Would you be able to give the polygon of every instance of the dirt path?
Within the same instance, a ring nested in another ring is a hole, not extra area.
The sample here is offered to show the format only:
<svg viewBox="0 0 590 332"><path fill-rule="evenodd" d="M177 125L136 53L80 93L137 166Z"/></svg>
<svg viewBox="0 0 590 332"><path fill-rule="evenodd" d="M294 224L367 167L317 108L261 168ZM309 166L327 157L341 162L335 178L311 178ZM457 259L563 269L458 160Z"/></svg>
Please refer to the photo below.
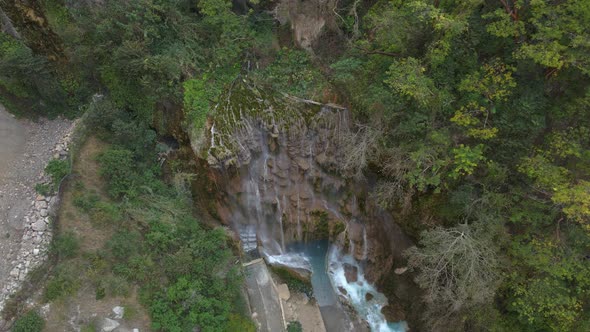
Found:
<svg viewBox="0 0 590 332"><path fill-rule="evenodd" d="M70 129L72 125L71 121L63 119L49 120L42 119L37 122L26 120L15 120L0 104L0 253L0 285L4 285L10 272L16 263L16 257L20 249L26 215L31 209L36 196L34 187L42 178L42 174L46 164L55 154L54 148Z"/></svg>

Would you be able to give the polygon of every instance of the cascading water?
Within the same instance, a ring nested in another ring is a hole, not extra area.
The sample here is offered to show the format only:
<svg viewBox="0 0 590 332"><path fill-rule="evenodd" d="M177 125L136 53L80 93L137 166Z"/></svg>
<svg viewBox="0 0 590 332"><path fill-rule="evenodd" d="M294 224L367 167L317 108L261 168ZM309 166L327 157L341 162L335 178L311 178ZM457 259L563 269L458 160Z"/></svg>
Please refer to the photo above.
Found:
<svg viewBox="0 0 590 332"><path fill-rule="evenodd" d="M364 318L369 324L372 332L404 332L408 329L406 322L388 323L381 312L382 308L387 305L387 298L365 279L362 265L358 262L350 255L343 254L337 246L332 246L329 251L328 256L328 274L334 288L340 295L345 297L352 305L355 309L359 316ZM345 264L357 270L354 282L347 280L345 269Z"/></svg>
<svg viewBox="0 0 590 332"><path fill-rule="evenodd" d="M222 221L234 227L240 238L245 252L252 251L257 248L269 263L306 271L313 270L312 283L326 323L340 331L360 331L346 326L350 321L341 309L337 309L339 287L351 294L347 299L358 312L360 317L367 320L374 331L400 331L385 322L380 310L387 301L384 296L376 291L365 279L377 280L392 267L391 259L384 265L380 265L390 252L389 238L373 220L376 209L367 209L368 201L357 202L357 194L366 189L364 184L357 184L338 175L340 137L349 127L347 110L331 107L305 105L294 112L289 111L289 105L276 104L278 100L264 97L258 90L253 95L250 87L240 90L240 82L225 100L229 104L219 106L212 126L208 162L214 167L224 170L224 176L219 178L218 187L225 189L217 211ZM358 267L360 284L342 283L340 268L345 261ZM328 239L334 240L345 228L349 237L330 248L343 248L348 245L349 254L326 257ZM290 124L276 118L285 114L296 121ZM325 245L311 248L317 239L326 239ZM355 296L360 292L373 294L373 299L368 300L363 296ZM401 249L407 244L396 239ZM297 248L296 242L309 241ZM396 226L389 226L393 234ZM362 267L358 264L357 260L362 261ZM250 106L258 113L252 113ZM388 222L393 223L390 216Z"/></svg>
<svg viewBox="0 0 590 332"><path fill-rule="evenodd" d="M366 227L367 226L363 225L363 260L367 260L368 256L368 244Z"/></svg>
<svg viewBox="0 0 590 332"><path fill-rule="evenodd" d="M284 234L283 219L283 215L281 209L281 204L278 198L279 197L276 197L276 201L278 212L280 228L281 248L281 252L284 252L285 250L285 241Z"/></svg>

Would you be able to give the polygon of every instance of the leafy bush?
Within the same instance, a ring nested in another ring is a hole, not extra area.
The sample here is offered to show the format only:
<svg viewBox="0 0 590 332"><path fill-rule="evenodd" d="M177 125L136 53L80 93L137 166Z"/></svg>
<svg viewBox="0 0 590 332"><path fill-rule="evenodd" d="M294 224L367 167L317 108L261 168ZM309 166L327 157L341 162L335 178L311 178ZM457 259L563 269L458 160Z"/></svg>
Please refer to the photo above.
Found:
<svg viewBox="0 0 590 332"><path fill-rule="evenodd" d="M256 330L256 327L252 320L243 316L236 314L231 314L229 318L228 326L227 327L227 331L253 332L257 331Z"/></svg>
<svg viewBox="0 0 590 332"><path fill-rule="evenodd" d="M108 186L108 191L111 196L115 198L119 198L125 196L133 197L136 196L136 180L137 176L134 170L135 167L133 158L133 154L130 150L114 148L116 149L110 149L101 154L98 159L101 165L100 174L107 180Z"/></svg>
<svg viewBox="0 0 590 332"><path fill-rule="evenodd" d="M69 262L59 264L55 269L55 274L51 277L46 286L44 294L44 299L47 301L51 301L61 297L73 294L79 288L79 272L78 266Z"/></svg>
<svg viewBox="0 0 590 332"><path fill-rule="evenodd" d="M88 213L93 209L100 200L100 198L97 194L93 193L80 193L76 195L75 196L73 200L73 204L80 209L85 212Z"/></svg>
<svg viewBox="0 0 590 332"><path fill-rule="evenodd" d="M113 235L107 244L110 252L115 260L125 262L130 258L142 252L142 239L141 235L137 232L123 231L119 231Z"/></svg>
<svg viewBox="0 0 590 332"><path fill-rule="evenodd" d="M12 329L13 332L41 332L45 326L45 322L43 318L39 315L37 311L29 311L24 315L16 320Z"/></svg>
<svg viewBox="0 0 590 332"><path fill-rule="evenodd" d="M45 57L34 53L23 41L12 37L5 33L0 33L0 84L1 88L0 99L4 102L9 101L10 108L17 113L31 115L31 109L35 115L35 113L44 113L50 115L56 115L65 110L65 95L52 72L52 66Z"/></svg>
<svg viewBox="0 0 590 332"><path fill-rule="evenodd" d="M51 178L54 190L57 190L59 186L62 179L70 173L70 165L68 160L53 159L46 165L45 171Z"/></svg>
<svg viewBox="0 0 590 332"><path fill-rule="evenodd" d="M275 61L269 66L258 73L261 82L268 83L275 89L281 92L288 93L300 97L313 99L319 97L319 93L326 84L324 79L320 71L312 65L311 59L307 52L300 50L294 50L283 48L278 54Z"/></svg>
<svg viewBox="0 0 590 332"><path fill-rule="evenodd" d="M112 275L108 275L101 278L98 283L96 287L96 298L98 299L103 298L108 295L113 297L122 296L128 296L130 292L130 284L126 279L119 276Z"/></svg>
<svg viewBox="0 0 590 332"><path fill-rule="evenodd" d="M121 218L121 213L119 207L115 204L104 201L99 201L91 211L92 221L101 224L114 223L118 222Z"/></svg>
<svg viewBox="0 0 590 332"><path fill-rule="evenodd" d="M51 194L52 192L52 186L49 184L43 183L39 183L35 185L35 189L36 193L40 195L47 196Z"/></svg>
<svg viewBox="0 0 590 332"><path fill-rule="evenodd" d="M289 321L287 328L287 332L303 332L302 326L300 322L298 321L291 321L290 323Z"/></svg>
<svg viewBox="0 0 590 332"><path fill-rule="evenodd" d="M61 259L71 258L77 255L79 247L79 241L75 234L70 231L68 231L63 234L61 234L55 237L52 243L51 250Z"/></svg>

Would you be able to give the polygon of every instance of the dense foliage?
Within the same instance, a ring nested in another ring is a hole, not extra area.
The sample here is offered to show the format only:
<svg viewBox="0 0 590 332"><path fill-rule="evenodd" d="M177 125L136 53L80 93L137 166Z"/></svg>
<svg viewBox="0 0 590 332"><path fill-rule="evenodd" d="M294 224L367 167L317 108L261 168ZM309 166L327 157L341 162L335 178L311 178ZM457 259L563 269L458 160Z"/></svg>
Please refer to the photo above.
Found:
<svg viewBox="0 0 590 332"><path fill-rule="evenodd" d="M410 263L418 272L417 281L425 290L427 324L432 328L452 330L477 329L532 331L586 331L590 326L590 316L586 313L590 302L588 246L590 147L588 139L589 58L586 53L590 34L586 28L590 19L590 7L587 1L412 1L381 1L370 8L362 20L363 35L351 38L349 51L331 66L335 83L349 94L353 109L363 116L381 120L369 122L382 133L372 164L382 176L374 196L386 206L405 209L410 220L406 228L420 235L420 246L408 252Z"/></svg>
<svg viewBox="0 0 590 332"><path fill-rule="evenodd" d="M24 315L15 322L12 331L17 332L41 332L45 324L44 319L35 311L30 311Z"/></svg>
<svg viewBox="0 0 590 332"><path fill-rule="evenodd" d="M117 275L142 283L155 327L180 330L193 325L220 327L229 316L227 279L215 279L210 273L226 263L223 250L212 250L225 242L217 232L203 232L188 216L168 224L169 212L161 206L184 206L160 180L153 150L154 133L150 128L155 106L164 100L184 106L187 128L204 129L222 90L240 74L248 74L259 83L290 94L330 101L324 93L331 88L353 110L360 129L351 139L344 171L358 178L369 173L377 176L373 197L385 208L400 212L404 229L417 239L418 246L407 252L410 265L417 273L416 281L424 290L426 329L483 331L590 331L590 64L590 2L583 0L414 0L342 1L324 15L333 15L340 27L338 43L329 44L315 56L279 42L285 29L277 26L265 10L272 4L250 2L244 11L227 0L169 0L107 1L98 6L52 0L43 2L49 23L63 40L67 66L53 63L34 44L0 33L0 93L3 103L16 109L24 99L40 111L54 104L75 105L95 88L107 95L97 119L114 145L100 157L111 198L131 203L120 211L80 199L79 204L104 220L123 220L122 214L143 221L139 230L126 224L112 239L106 258L115 264ZM63 277L49 285L53 293L67 292L68 270L63 268ZM181 263L206 256L213 261L194 265ZM191 291L204 297L187 296Z"/></svg>

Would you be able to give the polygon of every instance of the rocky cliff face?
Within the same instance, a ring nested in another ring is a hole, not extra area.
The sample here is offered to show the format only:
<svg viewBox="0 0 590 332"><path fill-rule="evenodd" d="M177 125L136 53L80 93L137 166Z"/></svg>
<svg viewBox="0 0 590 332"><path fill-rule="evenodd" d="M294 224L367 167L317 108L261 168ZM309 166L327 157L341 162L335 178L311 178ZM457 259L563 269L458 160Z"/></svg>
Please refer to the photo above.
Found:
<svg viewBox="0 0 590 332"><path fill-rule="evenodd" d="M314 52L314 47L322 35L329 34L340 34L335 15L338 1L332 0L280 0L274 9L274 17L282 24L289 24L293 35L293 41L300 47L310 52Z"/></svg>
<svg viewBox="0 0 590 332"><path fill-rule="evenodd" d="M217 106L208 128L193 147L198 155L206 159L217 190L215 213L223 223L231 227L241 238L245 251L255 246L254 240L271 254L283 253L289 242L326 238L338 243L360 261L365 261L367 277L371 282L376 282L389 272L410 242L390 216L367 198L367 184L340 176L339 167L342 157L341 138L350 128L350 116L347 110L333 105L324 105L291 97L263 93L245 81L238 81L228 93L223 103Z"/></svg>

